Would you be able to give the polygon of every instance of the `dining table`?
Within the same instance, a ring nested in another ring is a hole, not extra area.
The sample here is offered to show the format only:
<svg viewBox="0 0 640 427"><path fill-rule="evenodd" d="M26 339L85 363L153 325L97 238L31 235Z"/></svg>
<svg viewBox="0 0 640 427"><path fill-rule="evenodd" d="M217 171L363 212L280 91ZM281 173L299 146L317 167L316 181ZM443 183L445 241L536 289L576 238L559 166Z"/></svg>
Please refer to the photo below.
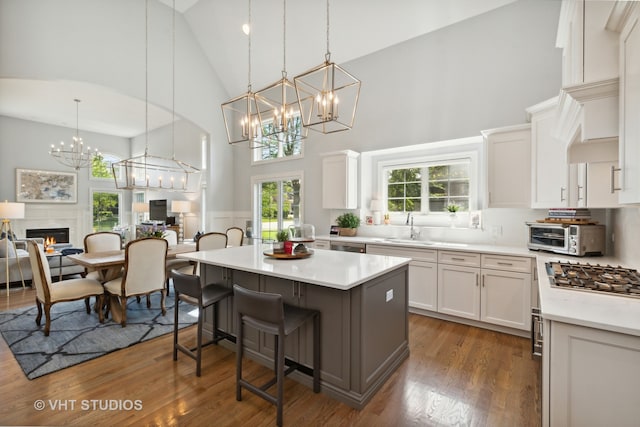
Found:
<svg viewBox="0 0 640 427"><path fill-rule="evenodd" d="M99 281L103 284L118 277L120 275L125 264L125 249L120 250L99 252L85 252L77 254L68 255L67 258L80 265L85 267L90 271L97 271L99 275ZM195 242L186 242L175 245L169 245L167 252L167 259L176 258L177 255L196 251L196 246ZM113 320L119 323L120 303L118 296L112 296L108 302L112 307L111 311Z"/></svg>

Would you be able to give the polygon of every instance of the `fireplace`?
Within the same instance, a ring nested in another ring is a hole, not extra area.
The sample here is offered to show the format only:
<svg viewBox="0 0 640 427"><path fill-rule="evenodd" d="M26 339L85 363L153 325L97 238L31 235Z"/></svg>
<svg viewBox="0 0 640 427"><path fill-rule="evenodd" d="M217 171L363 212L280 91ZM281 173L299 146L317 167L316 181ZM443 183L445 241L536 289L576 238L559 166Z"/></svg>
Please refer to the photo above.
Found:
<svg viewBox="0 0 640 427"><path fill-rule="evenodd" d="M45 228L41 229L26 229L26 238L51 238L55 239L55 243L69 243L69 228Z"/></svg>

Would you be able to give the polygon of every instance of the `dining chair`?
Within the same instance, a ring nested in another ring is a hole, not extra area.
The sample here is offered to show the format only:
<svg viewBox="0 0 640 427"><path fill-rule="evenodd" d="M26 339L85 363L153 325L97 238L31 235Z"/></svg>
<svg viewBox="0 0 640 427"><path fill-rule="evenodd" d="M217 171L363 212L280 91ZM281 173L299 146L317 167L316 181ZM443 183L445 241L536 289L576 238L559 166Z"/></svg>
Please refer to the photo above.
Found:
<svg viewBox="0 0 640 427"><path fill-rule="evenodd" d="M119 233L103 231L104 232L97 232L89 234L84 237L84 253L93 253L122 250L122 239ZM99 280L101 276L98 271L87 271L86 277Z"/></svg>
<svg viewBox="0 0 640 427"><path fill-rule="evenodd" d="M196 375L201 377L201 361L202 347L216 343L221 339L225 338L235 342L235 340L228 334L218 330L217 323L218 314L217 312L218 302L233 294L232 289L219 284L214 283L202 286L200 277L192 274L186 274L173 270L171 274L174 286L175 299L174 312L174 331L173 360L176 361L178 350L196 360ZM198 308L198 314L197 333L196 337L197 341L196 347L192 349L185 346L179 342L178 337L179 313L180 301ZM203 323L206 307L213 306L213 330L212 340L204 344L202 342Z"/></svg>
<svg viewBox="0 0 640 427"><path fill-rule="evenodd" d="M31 239L27 243L31 267L33 274L33 281L36 287L36 304L38 312L35 322L40 327L42 315L42 308L44 305L45 322L44 335L49 337L51 322L50 310L52 305L61 302L81 300L85 300L87 314L91 313L89 302L89 297L93 296L97 297L99 306L101 306L103 297L104 290L102 285L99 281L89 278L79 278L62 280L57 282L52 282L49 266L43 247L39 245ZM100 323L104 321L103 313L101 309L98 312Z"/></svg>
<svg viewBox="0 0 640 427"><path fill-rule="evenodd" d="M227 247L228 238L226 233L216 232L210 232L201 235L198 239L196 245L196 250L200 251L216 249L223 249ZM192 274L200 275L200 264L197 262L193 268ZM186 273L189 270L183 269L179 271Z"/></svg>
<svg viewBox="0 0 640 427"><path fill-rule="evenodd" d="M236 401L242 401L242 387L277 406L277 425L282 426L283 416L284 377L302 366L294 362L285 370L285 338L309 321L313 320L313 391L317 394L320 390L320 312L315 310L284 304L282 295L277 294L253 291L234 284L233 289L234 300L236 309L236 326L237 330L236 345ZM244 343L243 338L245 325L275 337L274 354L274 364L275 378L259 386L253 384L242 377L242 361L244 349ZM276 396L267 392L275 383Z"/></svg>
<svg viewBox="0 0 640 427"><path fill-rule="evenodd" d="M169 295L170 293L170 283L171 277L170 272L173 270L184 271L188 271L188 269L195 270L195 265L188 260L176 258L170 258L172 259L167 259L165 268L166 272L166 294ZM166 229L163 238L167 241L169 246L174 246L178 245L178 241L177 234L174 230Z"/></svg>
<svg viewBox="0 0 640 427"><path fill-rule="evenodd" d="M165 269L168 245L166 239L150 238L143 238L129 242L125 248L125 258L124 271L122 277L106 282L104 288L109 298L107 311L120 310L119 314L121 326L126 327L126 312L128 298L134 296L149 295L154 292L161 292L161 310L163 317L166 313L164 288L165 290L166 273ZM147 307L150 308L150 299L147 297ZM119 301L119 307L111 307Z"/></svg>
<svg viewBox="0 0 640 427"><path fill-rule="evenodd" d="M228 237L228 245L234 247L243 245L244 232L241 228L237 227L231 227L226 230L226 234Z"/></svg>

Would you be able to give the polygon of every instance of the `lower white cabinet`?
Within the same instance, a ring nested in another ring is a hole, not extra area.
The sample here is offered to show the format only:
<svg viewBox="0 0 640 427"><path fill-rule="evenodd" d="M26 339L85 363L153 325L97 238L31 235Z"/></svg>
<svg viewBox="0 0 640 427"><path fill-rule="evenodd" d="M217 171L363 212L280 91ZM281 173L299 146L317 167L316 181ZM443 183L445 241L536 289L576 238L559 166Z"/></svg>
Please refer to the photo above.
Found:
<svg viewBox="0 0 640 427"><path fill-rule="evenodd" d="M532 265L531 258L498 255L469 253L450 251L442 251L439 255L438 278L438 312L521 330L530 330L531 324L530 318L531 302Z"/></svg>
<svg viewBox="0 0 640 427"><path fill-rule="evenodd" d="M408 305L411 307L433 311L437 311L437 284L438 280L437 257L437 251L433 249L419 249L404 247L393 247L382 245L368 245L366 250L368 254L374 254L392 256L407 257L412 259L409 265L409 284Z"/></svg>
<svg viewBox="0 0 640 427"><path fill-rule="evenodd" d="M330 241L328 240L316 240L312 243L312 247L318 249L324 249L329 250L330 248Z"/></svg>
<svg viewBox="0 0 640 427"><path fill-rule="evenodd" d="M588 426L637 426L640 419L640 406L633 399L629 400L628 396L636 396L640 382L640 337L565 323L545 320L545 357L543 365L543 426L581 427ZM548 412L544 410L548 406Z"/></svg>

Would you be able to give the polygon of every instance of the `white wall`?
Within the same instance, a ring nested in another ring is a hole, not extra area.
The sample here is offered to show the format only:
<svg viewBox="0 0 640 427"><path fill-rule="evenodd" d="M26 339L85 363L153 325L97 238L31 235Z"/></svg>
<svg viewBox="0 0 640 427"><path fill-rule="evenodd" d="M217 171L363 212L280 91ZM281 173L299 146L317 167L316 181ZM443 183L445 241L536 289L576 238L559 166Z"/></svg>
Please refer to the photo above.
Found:
<svg viewBox="0 0 640 427"><path fill-rule="evenodd" d="M561 51L554 46L561 2L523 0L430 34L425 35L341 65L362 81L361 96L353 130L327 135L311 132L304 144L304 159L250 167L250 151L237 149L235 159L235 180L238 196L235 201L236 211L250 212L250 176L301 169L305 171L305 221L316 225L316 233L325 233L337 214L321 207L321 164L318 160L321 153L349 149L359 152L439 141L480 135L480 130L525 123L525 108L558 94L561 83ZM517 233L525 233L526 229L519 227ZM518 242L525 238L523 234L518 234Z"/></svg>

